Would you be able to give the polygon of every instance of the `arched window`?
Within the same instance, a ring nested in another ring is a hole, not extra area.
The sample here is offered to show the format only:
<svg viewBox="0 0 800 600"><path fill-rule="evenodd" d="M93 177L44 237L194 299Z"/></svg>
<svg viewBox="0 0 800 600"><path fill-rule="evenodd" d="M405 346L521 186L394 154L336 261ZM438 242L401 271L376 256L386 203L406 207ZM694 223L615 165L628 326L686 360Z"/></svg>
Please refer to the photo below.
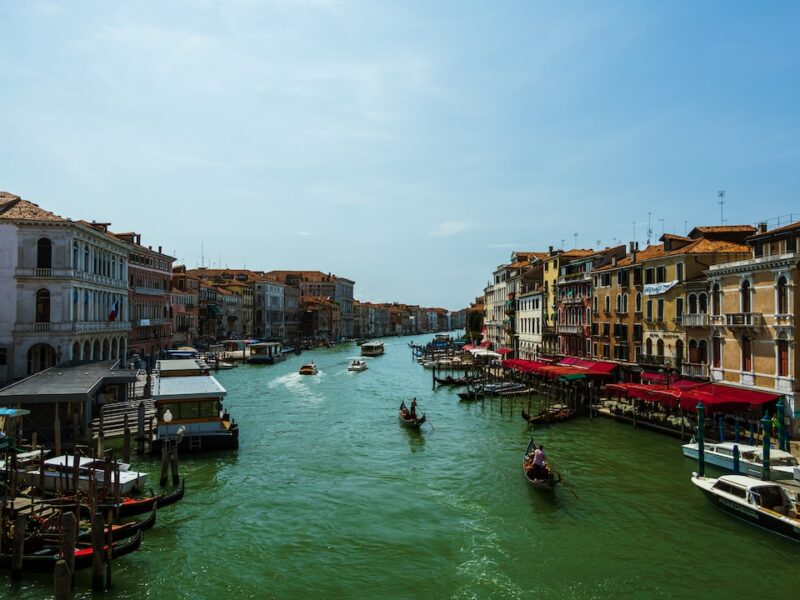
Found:
<svg viewBox="0 0 800 600"><path fill-rule="evenodd" d="M699 357L699 352L698 348L697 341L691 338L688 345L689 349L688 360L691 363L695 364L700 362Z"/></svg>
<svg viewBox="0 0 800 600"><path fill-rule="evenodd" d="M598 298L599 297L595 296L593 298L593 309L596 314L598 311Z"/></svg>
<svg viewBox="0 0 800 600"><path fill-rule="evenodd" d="M712 363L715 368L719 368L721 364L721 355L722 351L721 348L722 346L721 341L722 341L720 336L714 336L712 339Z"/></svg>
<svg viewBox="0 0 800 600"><path fill-rule="evenodd" d="M52 269L52 242L47 238L40 238L37 242L37 269Z"/></svg>
<svg viewBox="0 0 800 600"><path fill-rule="evenodd" d="M712 292L712 315L721 315L722 302L721 291L719 284L714 284Z"/></svg>
<svg viewBox="0 0 800 600"><path fill-rule="evenodd" d="M610 313L610 296L606 295L604 299L604 309L605 313Z"/></svg>
<svg viewBox="0 0 800 600"><path fill-rule="evenodd" d="M46 289L39 289L36 294L36 313L35 315L36 323L50 323L50 292Z"/></svg>
<svg viewBox="0 0 800 600"><path fill-rule="evenodd" d="M74 241L73 244L72 263L71 267L76 270L78 269L79 257L79 245L77 241Z"/></svg>
<svg viewBox="0 0 800 600"><path fill-rule="evenodd" d="M777 351L777 372L778 376L785 377L789 375L789 347L788 340L783 337L776 341ZM780 334L783 336L786 334Z"/></svg>
<svg viewBox="0 0 800 600"><path fill-rule="evenodd" d="M657 351L657 355L660 357L664 357L664 344L663 339L658 338L657 342L657 346L656 347Z"/></svg>
<svg viewBox="0 0 800 600"><path fill-rule="evenodd" d="M702 314L707 314L707 296L704 292L698 295L698 312Z"/></svg>
<svg viewBox="0 0 800 600"><path fill-rule="evenodd" d="M646 353L648 356L652 356L652 339L648 338L645 343L646 347Z"/></svg>
<svg viewBox="0 0 800 600"><path fill-rule="evenodd" d="M781 276L778 280L776 287L776 313L780 315L784 315L788 313L787 281L785 277Z"/></svg>
<svg viewBox="0 0 800 600"><path fill-rule="evenodd" d="M83 269L86 273L90 271L90 253L88 245L87 245L85 246L84 247L84 256Z"/></svg>
<svg viewBox="0 0 800 600"><path fill-rule="evenodd" d="M688 314L697 314L697 298L695 294L690 294L688 297Z"/></svg>
<svg viewBox="0 0 800 600"><path fill-rule="evenodd" d="M640 292L637 292L635 299L635 312L637 313L641 313L642 311L642 297Z"/></svg>
<svg viewBox="0 0 800 600"><path fill-rule="evenodd" d="M700 340L699 347L699 362L703 364L707 364L708 360L708 354L707 341L704 339Z"/></svg>
<svg viewBox="0 0 800 600"><path fill-rule="evenodd" d="M748 372L752 371L752 340L748 337L743 337L741 341L741 367L742 371Z"/></svg>
<svg viewBox="0 0 800 600"><path fill-rule="evenodd" d="M749 280L744 280L741 285L740 292L740 304L742 313L751 313L751 288Z"/></svg>
<svg viewBox="0 0 800 600"><path fill-rule="evenodd" d="M618 313L622 312L622 298L621 294L617 294L616 299L616 312Z"/></svg>
<svg viewBox="0 0 800 600"><path fill-rule="evenodd" d="M626 314L628 313L628 295L627 293L622 295L622 312Z"/></svg>
<svg viewBox="0 0 800 600"><path fill-rule="evenodd" d="M678 339L675 344L675 358L676 366L682 365L684 357L683 355L684 353L684 344L682 340Z"/></svg>

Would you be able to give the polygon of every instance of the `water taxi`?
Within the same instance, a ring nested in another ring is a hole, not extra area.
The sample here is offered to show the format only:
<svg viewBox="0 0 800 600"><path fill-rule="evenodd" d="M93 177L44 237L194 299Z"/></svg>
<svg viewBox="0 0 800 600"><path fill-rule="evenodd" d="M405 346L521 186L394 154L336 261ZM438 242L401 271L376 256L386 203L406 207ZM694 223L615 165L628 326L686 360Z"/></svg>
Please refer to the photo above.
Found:
<svg viewBox="0 0 800 600"><path fill-rule="evenodd" d="M97 482L98 487L110 487L116 484L116 476L112 470L109 476L109 482L105 481L105 473L106 461L84 456L61 455L44 461L44 474L40 465L24 471L18 471L19 480L28 485L37 487L43 483L45 490L52 492L74 492L74 473L76 468L75 461L77 459L78 488L82 491L88 492L92 481ZM112 461L111 466L114 470L119 467L119 481L121 494L125 495L142 489L148 478L147 473L132 471L129 464Z"/></svg>
<svg viewBox="0 0 800 600"><path fill-rule="evenodd" d="M733 450L734 446L738 446L740 455L739 464L739 471L743 474L761 478L763 447L732 442L704 443L704 459L706 463L730 471L734 470ZM798 460L790 453L772 448L769 453L770 473L770 478L774 480L785 479L792 479L794 470L798 465ZM683 456L698 460L698 444L694 442L682 445Z"/></svg>
<svg viewBox="0 0 800 600"><path fill-rule="evenodd" d="M384 343L380 341L370 341L362 344L361 349L361 356L378 356L384 354Z"/></svg>
<svg viewBox="0 0 800 600"><path fill-rule="evenodd" d="M348 371L358 372L366 370L368 367L365 361L358 359L354 359L348 367Z"/></svg>
<svg viewBox="0 0 800 600"><path fill-rule="evenodd" d="M158 452L165 441L173 441L177 443L180 450L198 451L228 449L238 449L238 425L223 406L223 400L227 393L225 389L212 375L157 378L154 392L154 399L158 418L153 450Z"/></svg>
<svg viewBox="0 0 800 600"><path fill-rule="evenodd" d="M311 362L312 363L307 363L301 366L299 370L299 375L314 375L318 374L318 369L315 363Z"/></svg>
<svg viewBox="0 0 800 600"><path fill-rule="evenodd" d="M796 541L800 541L800 521L798 517L797 508L784 488L779 484L742 475L727 475L716 478L700 477L695 472L692 476L692 483L702 491L716 505L738 519Z"/></svg>

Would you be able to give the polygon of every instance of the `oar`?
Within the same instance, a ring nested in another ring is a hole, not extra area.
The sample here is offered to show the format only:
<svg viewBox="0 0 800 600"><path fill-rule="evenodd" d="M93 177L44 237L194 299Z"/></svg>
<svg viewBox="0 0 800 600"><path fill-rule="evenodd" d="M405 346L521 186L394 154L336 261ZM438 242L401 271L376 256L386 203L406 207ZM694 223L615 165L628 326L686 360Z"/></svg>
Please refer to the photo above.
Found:
<svg viewBox="0 0 800 600"><path fill-rule="evenodd" d="M432 428L432 431L435 431L435 428L430 420L426 418L426 422L430 424Z"/></svg>
<svg viewBox="0 0 800 600"><path fill-rule="evenodd" d="M566 488L570 490L576 498L577 500L581 500L577 494L573 488L572 484L570 484L563 475L561 470L559 469L557 470L560 480ZM550 465L555 469L557 468L555 464L551 461L549 461Z"/></svg>

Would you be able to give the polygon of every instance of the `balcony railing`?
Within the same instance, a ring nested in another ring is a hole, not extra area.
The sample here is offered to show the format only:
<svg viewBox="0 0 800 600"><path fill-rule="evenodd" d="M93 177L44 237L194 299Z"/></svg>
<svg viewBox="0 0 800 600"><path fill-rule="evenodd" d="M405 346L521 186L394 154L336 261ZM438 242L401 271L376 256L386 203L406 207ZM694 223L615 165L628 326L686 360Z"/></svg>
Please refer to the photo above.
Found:
<svg viewBox="0 0 800 600"><path fill-rule="evenodd" d="M751 328L760 327L762 322L762 314L760 313L746 312L748 313L729 313L725 315L726 321L726 325L731 328L737 328L741 327L746 328Z"/></svg>
<svg viewBox="0 0 800 600"><path fill-rule="evenodd" d="M558 326L560 333L571 334L583 334L584 325L572 325L564 324Z"/></svg>
<svg viewBox="0 0 800 600"><path fill-rule="evenodd" d="M726 319L725 315L715 315L711 314L713 315L709 315L709 322L711 325L720 326L725 325L725 319Z"/></svg>
<svg viewBox="0 0 800 600"><path fill-rule="evenodd" d="M38 268L36 269L35 270L35 276L38 277L52 277L52 269L50 268Z"/></svg>
<svg viewBox="0 0 800 600"><path fill-rule="evenodd" d="M687 313L682 315L682 322L685 327L704 327L708 326L708 315L704 313Z"/></svg>
<svg viewBox="0 0 800 600"><path fill-rule="evenodd" d="M681 375L686 377L703 378L709 378L710 376L709 365L704 363L683 363L681 366Z"/></svg>
<svg viewBox="0 0 800 600"><path fill-rule="evenodd" d="M77 322L72 324L74 331L81 333L86 332L120 331L129 331L131 328L131 323L126 321L116 321L112 322L98 321L92 321L88 322Z"/></svg>
<svg viewBox="0 0 800 600"><path fill-rule="evenodd" d="M789 314L775 314L775 324L782 326L793 326L793 315Z"/></svg>
<svg viewBox="0 0 800 600"><path fill-rule="evenodd" d="M39 332L46 332L50 331L50 323L48 322L46 323L35 323L34 326L34 331Z"/></svg>
<svg viewBox="0 0 800 600"><path fill-rule="evenodd" d="M639 363L650 365L656 365L660 366L665 364L667 357L663 356L642 354L639 359Z"/></svg>
<svg viewBox="0 0 800 600"><path fill-rule="evenodd" d="M162 296L167 293L164 289L154 288L142 286L134 286L132 290L136 293L145 295Z"/></svg>

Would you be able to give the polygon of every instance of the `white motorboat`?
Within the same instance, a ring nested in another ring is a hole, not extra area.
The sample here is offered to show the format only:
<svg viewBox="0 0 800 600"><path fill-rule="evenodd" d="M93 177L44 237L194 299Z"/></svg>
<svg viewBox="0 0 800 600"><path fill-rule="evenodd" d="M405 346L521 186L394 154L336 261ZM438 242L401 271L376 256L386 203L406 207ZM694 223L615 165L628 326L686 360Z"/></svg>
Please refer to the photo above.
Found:
<svg viewBox="0 0 800 600"><path fill-rule="evenodd" d="M74 479L75 457L71 455L62 455L44 461L44 486L47 491L59 491L74 492L73 483ZM110 487L116 484L116 476L112 471L109 482L105 481L105 461L88 457L78 456L78 486L81 491L90 491L90 480L96 481L99 487ZM148 474L130 470L130 465L125 463L112 462L112 467L119 467L119 478L120 490L122 494L129 494L134 491L142 489L148 478ZM30 486L39 486L42 479L40 464L30 469L19 472L20 481Z"/></svg>
<svg viewBox="0 0 800 600"><path fill-rule="evenodd" d="M742 475L727 475L717 478L700 477L695 472L692 477L693 484L703 491L708 498L718 506L736 518L796 541L800 541L800 520L798 520L797 508L784 488L779 484Z"/></svg>
<svg viewBox="0 0 800 600"><path fill-rule="evenodd" d="M370 341L362 344L361 349L361 356L379 356L384 354L384 343L380 341Z"/></svg>
<svg viewBox="0 0 800 600"><path fill-rule="evenodd" d="M733 472L733 446L738 446L740 455L739 464L739 471L743 474L755 477L761 477L763 447L732 442L704 443L704 461L708 464ZM794 468L798 466L798 460L790 453L775 449L770 449L769 457L770 467L770 478L774 480L783 479L793 479ZM697 460L699 447L697 443L689 443L682 446L683 454L688 457Z"/></svg>
<svg viewBox="0 0 800 600"><path fill-rule="evenodd" d="M299 375L315 375L318 373L318 369L315 363L311 362L312 363L307 363L302 365L299 370Z"/></svg>
<svg viewBox="0 0 800 600"><path fill-rule="evenodd" d="M360 372L366 370L368 367L365 361L358 359L354 359L348 367L348 371Z"/></svg>

